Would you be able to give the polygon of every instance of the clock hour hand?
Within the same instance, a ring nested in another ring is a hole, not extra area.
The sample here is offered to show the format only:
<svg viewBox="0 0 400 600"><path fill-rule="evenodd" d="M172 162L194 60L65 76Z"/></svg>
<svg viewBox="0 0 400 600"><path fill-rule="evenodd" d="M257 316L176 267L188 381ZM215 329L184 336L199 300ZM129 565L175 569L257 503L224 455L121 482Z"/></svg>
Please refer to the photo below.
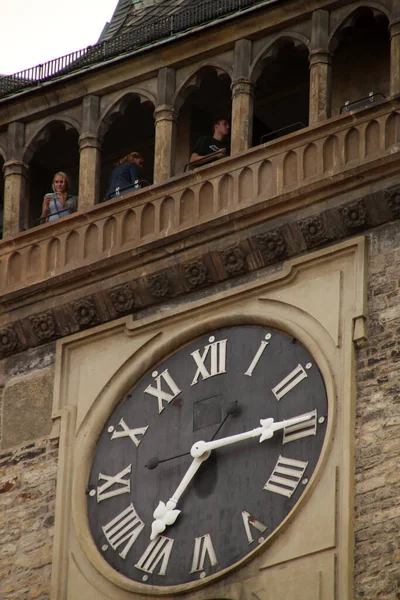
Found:
<svg viewBox="0 0 400 600"><path fill-rule="evenodd" d="M219 448L245 440L254 437L260 437L260 442L272 438L275 432L286 427L309 420L312 416L307 414L278 422L274 422L274 418L269 418L260 420L261 427L256 428L242 433L211 441L209 442L199 441L194 444L191 449L191 454L193 458L202 457L204 453L208 453L214 449Z"/></svg>
<svg viewBox="0 0 400 600"><path fill-rule="evenodd" d="M201 456L193 458L193 460L173 495L166 504L161 501L159 503L153 514L154 520L152 524L150 539L153 540L156 536L164 531L168 525L172 525L176 520L181 511L176 508L177 503L196 473L203 462L210 456L210 452L204 451Z"/></svg>

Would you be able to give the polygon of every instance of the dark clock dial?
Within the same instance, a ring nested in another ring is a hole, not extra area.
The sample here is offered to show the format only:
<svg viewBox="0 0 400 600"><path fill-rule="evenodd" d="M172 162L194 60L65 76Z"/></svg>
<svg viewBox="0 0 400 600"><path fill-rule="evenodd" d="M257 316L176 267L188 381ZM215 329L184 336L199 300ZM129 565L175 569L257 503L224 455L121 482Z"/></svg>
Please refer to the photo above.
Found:
<svg viewBox="0 0 400 600"><path fill-rule="evenodd" d="M315 469L324 443L328 413L327 395L321 373L308 351L294 339L272 328L246 325L222 328L202 336L179 349L142 377L116 408L108 420L98 440L88 484L88 514L91 532L99 552L116 571L141 584L172 586L205 578L224 570L240 561L271 536L299 501ZM203 451L193 445L201 441L206 442Z"/></svg>

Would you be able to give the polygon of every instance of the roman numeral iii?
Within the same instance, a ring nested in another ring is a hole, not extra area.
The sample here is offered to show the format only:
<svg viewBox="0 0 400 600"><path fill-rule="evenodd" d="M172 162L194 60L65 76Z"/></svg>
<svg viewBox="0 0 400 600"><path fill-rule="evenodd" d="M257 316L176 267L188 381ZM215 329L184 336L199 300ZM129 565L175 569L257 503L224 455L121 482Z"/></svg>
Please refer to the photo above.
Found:
<svg viewBox="0 0 400 600"><path fill-rule="evenodd" d="M297 488L303 476L308 463L303 461L282 457L284 456L279 456L278 460L270 477L264 486L264 489L290 498Z"/></svg>

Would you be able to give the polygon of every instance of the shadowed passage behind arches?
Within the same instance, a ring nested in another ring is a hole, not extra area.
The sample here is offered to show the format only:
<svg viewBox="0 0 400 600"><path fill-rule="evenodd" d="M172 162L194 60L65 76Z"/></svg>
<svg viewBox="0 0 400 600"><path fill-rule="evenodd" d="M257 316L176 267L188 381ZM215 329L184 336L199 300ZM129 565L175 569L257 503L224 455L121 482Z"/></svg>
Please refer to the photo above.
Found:
<svg viewBox="0 0 400 600"><path fill-rule="evenodd" d="M257 145L264 141L269 141L290 132L290 126L296 123L301 123L307 127L309 119L309 55L308 48L297 39L287 38L280 38L259 61L256 66L253 129L253 146Z"/></svg>
<svg viewBox="0 0 400 600"><path fill-rule="evenodd" d="M154 104L149 100L142 100L138 94L129 93L117 103L103 121L101 134L103 138L101 168L100 195L100 202L104 198L108 185L109 176L115 164L119 159L133 151L139 152L144 157L145 163L140 177L151 184L153 180L154 150L155 142L154 113Z"/></svg>
<svg viewBox="0 0 400 600"><path fill-rule="evenodd" d="M189 160L191 151L199 137L205 135L212 135L213 131L212 126L214 120L220 118L231 119L231 78L226 72L219 68L213 67L204 67L193 76L178 96L178 104L181 104L178 117L175 174L183 172L185 165Z"/></svg>
<svg viewBox="0 0 400 600"><path fill-rule="evenodd" d="M79 134L75 127L68 123L59 121L54 121L45 126L30 144L27 153L27 161L29 165L29 175L28 188L29 206L27 212L27 227L31 227L39 224L38 219L41 214L44 194L52 191L52 183L54 175L58 171L66 172L69 176L71 187L69 192L78 196L79 184Z"/></svg>
<svg viewBox="0 0 400 600"><path fill-rule="evenodd" d="M344 22L332 38L330 48L333 55L332 86L332 116L338 115L342 106L348 101L351 103L368 96L370 92L388 97L390 90L390 38L387 18L382 12L363 7L355 10Z"/></svg>

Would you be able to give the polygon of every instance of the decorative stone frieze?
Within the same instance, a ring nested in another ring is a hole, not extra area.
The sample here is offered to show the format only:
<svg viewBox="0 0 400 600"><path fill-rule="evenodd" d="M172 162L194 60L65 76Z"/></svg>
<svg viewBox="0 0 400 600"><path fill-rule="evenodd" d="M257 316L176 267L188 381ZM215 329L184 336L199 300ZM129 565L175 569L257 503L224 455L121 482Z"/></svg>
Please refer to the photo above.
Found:
<svg viewBox="0 0 400 600"><path fill-rule="evenodd" d="M385 199L388 206L394 218L400 218L400 186L396 186L396 187L389 189L385 191Z"/></svg>
<svg viewBox="0 0 400 600"><path fill-rule="evenodd" d="M14 352L18 351L20 344L17 336L15 332L12 327L8 327L0 330L0 356L1 358L8 355Z"/></svg>
<svg viewBox="0 0 400 600"><path fill-rule="evenodd" d="M53 339L57 336L57 328L55 319L52 311L50 310L43 313L29 318L34 333L38 341L41 342L49 341Z"/></svg>
<svg viewBox="0 0 400 600"><path fill-rule="evenodd" d="M100 322L100 317L99 317L96 305L91 296L73 303L73 310L74 316L78 324L82 327L84 327L96 324Z"/></svg>
<svg viewBox="0 0 400 600"><path fill-rule="evenodd" d="M308 249L316 247L326 242L330 239L325 224L321 216L316 216L311 218L301 221L299 225L305 242Z"/></svg>
<svg viewBox="0 0 400 600"><path fill-rule="evenodd" d="M277 229L270 232L256 236L256 241L262 255L265 265L270 264L278 260L281 260L287 257L287 248L284 239L280 230Z"/></svg>
<svg viewBox="0 0 400 600"><path fill-rule="evenodd" d="M201 260L197 260L186 264L183 267L183 273L186 280L188 284L191 289L195 289L200 287L210 282L211 278L207 267L205 263Z"/></svg>
<svg viewBox="0 0 400 600"><path fill-rule="evenodd" d="M340 213L346 227L350 230L358 230L364 228L368 225L368 214L365 202L361 199L346 206L340 209Z"/></svg>
<svg viewBox="0 0 400 600"><path fill-rule="evenodd" d="M166 273L163 272L158 274L151 276L147 278L147 282L151 293L154 297L160 299L166 297L172 296L172 288L171 283Z"/></svg>
<svg viewBox="0 0 400 600"><path fill-rule="evenodd" d="M246 262L246 256L244 252L240 246L236 245L224 251L220 254L222 262L225 268L226 272L229 276L233 276L248 271L248 268Z"/></svg>
<svg viewBox="0 0 400 600"><path fill-rule="evenodd" d="M113 306L117 313L122 314L129 312L135 305L134 294L132 288L129 284L122 284L124 285L117 286L113 288L107 292Z"/></svg>

